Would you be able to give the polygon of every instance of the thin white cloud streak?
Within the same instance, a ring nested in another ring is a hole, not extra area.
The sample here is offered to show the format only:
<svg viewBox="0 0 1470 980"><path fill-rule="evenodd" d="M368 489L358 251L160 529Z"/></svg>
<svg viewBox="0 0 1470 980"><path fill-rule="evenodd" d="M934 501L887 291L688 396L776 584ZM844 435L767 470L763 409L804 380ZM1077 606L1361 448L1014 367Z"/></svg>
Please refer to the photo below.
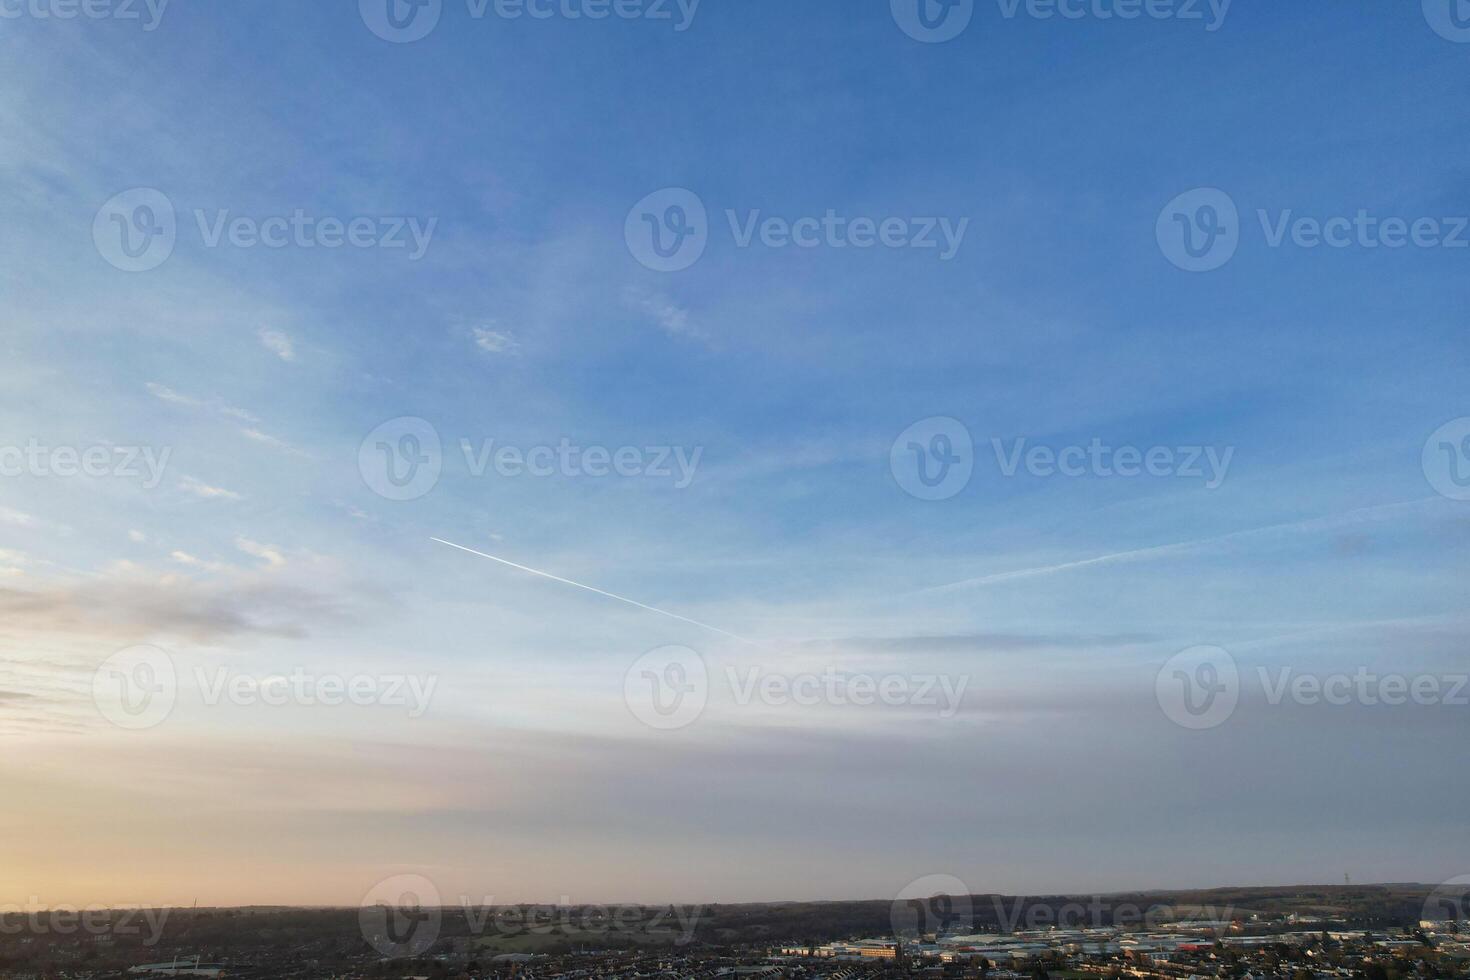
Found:
<svg viewBox="0 0 1470 980"><path fill-rule="evenodd" d="M0 506L0 523L21 527L35 527L38 521L30 514L4 506Z"/></svg>
<svg viewBox="0 0 1470 980"><path fill-rule="evenodd" d="M262 329L258 335L263 346L283 361L291 362L297 359L293 340L288 335L281 331L268 329Z"/></svg>
<svg viewBox="0 0 1470 980"><path fill-rule="evenodd" d="M170 553L170 558L177 563L210 571L218 571L227 567L219 563L204 560L181 550L175 550Z"/></svg>
<svg viewBox="0 0 1470 980"><path fill-rule="evenodd" d="M222 499L236 501L243 499L242 495L234 491L211 485L190 476L184 476L178 484L180 489L205 499Z"/></svg>
<svg viewBox="0 0 1470 980"><path fill-rule="evenodd" d="M148 392L160 401L188 408L213 411L234 419L254 424L259 423L260 419L247 410L228 405L218 398L205 400L184 394L155 382L146 382L145 387Z"/></svg>
<svg viewBox="0 0 1470 980"><path fill-rule="evenodd" d="M712 625L702 622L588 585L520 564L433 536L431 541L538 576L600 595L676 620L681 621L723 635L752 646L761 647L760 643Z"/></svg>
<svg viewBox="0 0 1470 980"><path fill-rule="evenodd" d="M1402 511L1416 509L1425 504L1443 500L1437 496L1359 508L1339 514L1242 530L1205 538L1113 553L1067 562L997 573L924 588L907 594L911 596L939 593L973 587L980 587L1023 579L1050 575L1094 566L1149 559L1198 550L1212 545L1276 533L1319 531L1351 526L1367 521L1393 516Z"/></svg>
<svg viewBox="0 0 1470 980"><path fill-rule="evenodd" d="M238 549L246 554L263 560L273 567L283 567L288 563L278 547L259 543L239 535L235 540L235 544Z"/></svg>
<svg viewBox="0 0 1470 980"><path fill-rule="evenodd" d="M1463 632L1470 623L1463 619L1452 615L1431 616L1404 617L1322 624L1312 627L1250 640L1235 642L1230 645L1232 651L1269 648L1293 642L1346 633L1350 634L1379 630L1393 630L1401 633L1439 629Z"/></svg>
<svg viewBox="0 0 1470 980"><path fill-rule="evenodd" d="M475 327L472 332L477 349L489 354L513 353L519 346L510 332L484 327Z"/></svg>
<svg viewBox="0 0 1470 980"><path fill-rule="evenodd" d="M250 440L279 450L293 456L308 458L310 455L287 442L253 427L246 427L239 430L240 434Z"/></svg>

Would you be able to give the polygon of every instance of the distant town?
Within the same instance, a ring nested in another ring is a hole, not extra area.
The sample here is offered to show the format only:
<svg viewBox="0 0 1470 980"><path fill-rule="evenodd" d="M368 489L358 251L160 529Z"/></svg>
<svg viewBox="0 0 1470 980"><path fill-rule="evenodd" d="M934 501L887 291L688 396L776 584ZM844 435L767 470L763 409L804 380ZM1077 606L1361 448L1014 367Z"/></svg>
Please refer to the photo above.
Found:
<svg viewBox="0 0 1470 980"><path fill-rule="evenodd" d="M1464 922L1465 886L1376 885L1305 889L1250 889L1083 897L939 896L883 902L824 902L694 906L537 906L327 909L0 910L0 978L7 980L145 980L166 977L232 978L236 980L356 980L406 978L433 980L648 978L978 978L984 980L1432 980L1470 977L1470 922Z"/></svg>

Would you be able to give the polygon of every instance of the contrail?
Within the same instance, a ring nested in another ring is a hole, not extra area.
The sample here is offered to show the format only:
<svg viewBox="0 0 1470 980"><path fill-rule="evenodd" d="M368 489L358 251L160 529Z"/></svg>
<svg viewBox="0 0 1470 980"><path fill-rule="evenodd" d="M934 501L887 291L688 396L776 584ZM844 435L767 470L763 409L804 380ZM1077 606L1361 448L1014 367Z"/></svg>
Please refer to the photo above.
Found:
<svg viewBox="0 0 1470 980"><path fill-rule="evenodd" d="M969 587L990 585L1013 580L1045 575L1086 567L1166 554L1190 549L1209 542L1222 540L1215 538L1175 543L1104 555L1057 564L1003 572L941 585L926 587L909 594L913 595L954 590Z"/></svg>
<svg viewBox="0 0 1470 980"><path fill-rule="evenodd" d="M1298 521L1240 530L1210 537L1108 554L1056 564L1002 572L916 590L907 595L919 595L944 592L1063 572L1091 566L1143 559L1184 552L1215 544L1274 533L1327 530L1393 515L1404 510L1417 508L1427 503L1437 502L1443 498L1428 497L1407 501L1363 507L1342 513Z"/></svg>
<svg viewBox="0 0 1470 980"><path fill-rule="evenodd" d="M588 585L520 564L436 537L430 537L432 541L538 576L600 595L676 620L723 635L752 646L763 647L760 643L706 623L702 622Z"/></svg>

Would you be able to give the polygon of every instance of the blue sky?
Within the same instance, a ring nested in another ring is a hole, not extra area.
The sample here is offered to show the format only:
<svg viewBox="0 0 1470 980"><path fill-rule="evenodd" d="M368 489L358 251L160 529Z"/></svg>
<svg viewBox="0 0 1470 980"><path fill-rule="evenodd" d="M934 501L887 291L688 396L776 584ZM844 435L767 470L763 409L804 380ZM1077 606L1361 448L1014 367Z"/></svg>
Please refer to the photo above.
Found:
<svg viewBox="0 0 1470 980"><path fill-rule="evenodd" d="M4 444L169 450L161 481L23 471L0 481L0 732L21 748L0 762L17 803L0 816L5 841L64 833L69 855L27 850L0 860L0 901L354 902L386 874L423 873L445 894L593 901L883 897L928 873L1008 892L1339 880L1440 880L1464 872L1465 782L1451 773L1464 707L1267 704L1257 668L1446 677L1465 672L1465 502L1440 492L1420 459L1432 432L1464 416L1466 249L1271 246L1259 217L1453 219L1470 213L1460 93L1470 46L1439 35L1419 5L1232 3L1222 21L1037 18L978 0L968 29L943 44L908 37L885 2L703 2L685 31L663 20L474 17L462 0L445 0L437 28L411 44L376 37L355 4L172 2L156 23L15 16L0 20ZM222 666L253 676L295 670L437 677L431 710L204 705L188 679ZM894 706L736 704L726 669L804 672L967 678L966 702L951 718ZM992 444L1232 449L1223 478L1003 475ZM770 216L968 220L959 249L739 247L729 225ZM692 477L473 474L459 445L677 447L700 456ZM256 222L300 211L318 219L433 222L426 249L209 246L205 229L224 212ZM168 651L185 679L170 718L145 732L108 727L87 695L98 663L139 643ZM1174 726L1156 701L1155 677L1172 655L1203 643L1226 649L1246 680L1234 717L1204 732ZM650 730L625 703L625 675L642 654L673 643L697 651L714 679L704 715L677 731ZM1221 268L1192 274L1173 265L1154 232L1169 201L1198 187L1223 190L1238 209L1237 252ZM375 494L358 461L368 433L403 416L424 419L442 440L442 474L430 492L402 502ZM624 239L630 209L663 188L687 188L706 208L704 255L679 272L647 269ZM945 500L916 500L889 464L898 434L933 417L958 420L975 445L969 483ZM173 254L147 272L115 268L91 231L113 197L140 187L162 194L178 218ZM436 536L721 628L751 643L443 547Z"/></svg>

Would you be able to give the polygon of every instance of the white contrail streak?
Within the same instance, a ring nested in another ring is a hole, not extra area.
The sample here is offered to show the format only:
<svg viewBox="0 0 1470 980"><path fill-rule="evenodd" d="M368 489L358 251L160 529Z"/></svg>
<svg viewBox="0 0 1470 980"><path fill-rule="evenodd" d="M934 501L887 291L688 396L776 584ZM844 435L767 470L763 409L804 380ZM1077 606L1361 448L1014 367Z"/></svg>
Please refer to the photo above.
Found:
<svg viewBox="0 0 1470 980"><path fill-rule="evenodd" d="M1048 575L1092 566L1152 558L1182 552L1192 551L1215 544L1286 532L1307 532L1333 529L1392 516L1402 511L1416 509L1428 503L1436 503L1443 498L1427 497L1414 500L1359 508L1343 513L1298 521L1241 530L1206 538L1142 548L1050 565L997 573L916 590L908 595L923 595L991 585L1015 580Z"/></svg>
<svg viewBox="0 0 1470 980"><path fill-rule="evenodd" d="M763 646L757 642L709 624L702 622L588 585L520 564L436 537L430 537L434 542L544 578L581 589L631 605L635 607L714 632L753 646Z"/></svg>

